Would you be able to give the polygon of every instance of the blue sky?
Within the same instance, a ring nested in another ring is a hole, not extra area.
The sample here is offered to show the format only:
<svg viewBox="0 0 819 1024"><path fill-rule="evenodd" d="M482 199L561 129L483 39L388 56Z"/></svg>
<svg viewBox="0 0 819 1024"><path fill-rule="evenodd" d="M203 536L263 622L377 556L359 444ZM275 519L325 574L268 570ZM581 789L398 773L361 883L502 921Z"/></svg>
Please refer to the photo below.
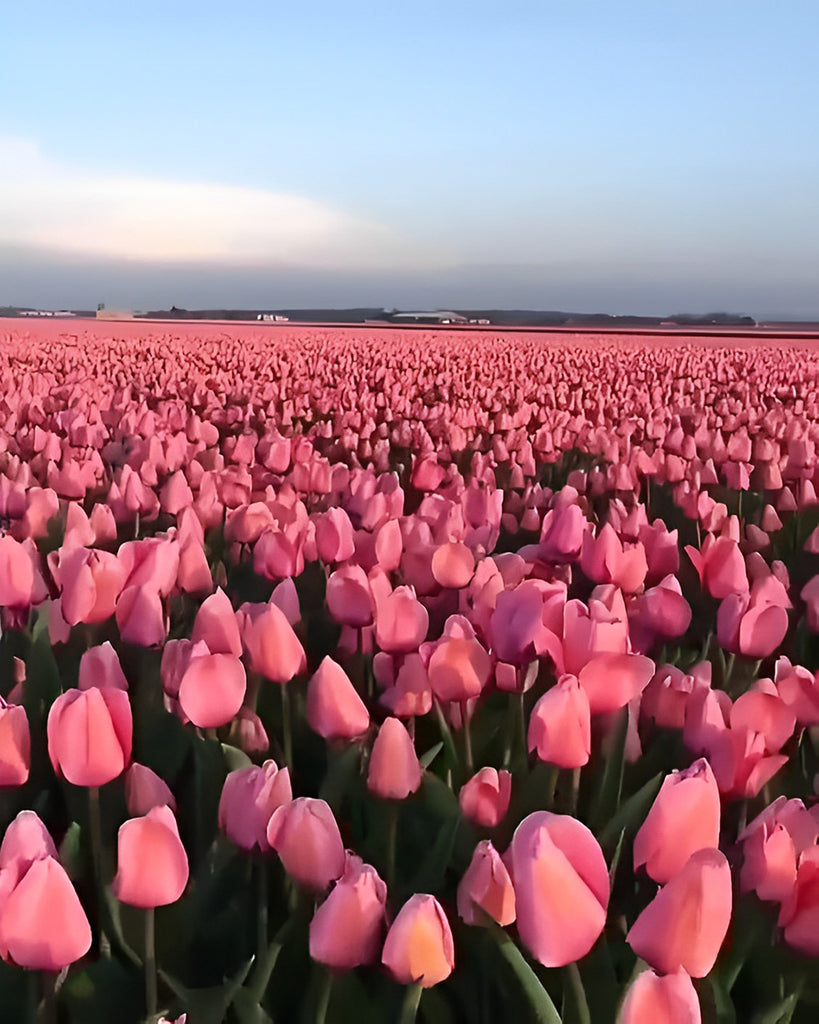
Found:
<svg viewBox="0 0 819 1024"><path fill-rule="evenodd" d="M764 316L819 316L819 135L813 126L819 93L815 43L819 29L819 3L717 0L504 3L316 4L173 2L35 3L3 14L0 48L0 301L48 305L294 305L484 305L658 313L728 309Z"/></svg>

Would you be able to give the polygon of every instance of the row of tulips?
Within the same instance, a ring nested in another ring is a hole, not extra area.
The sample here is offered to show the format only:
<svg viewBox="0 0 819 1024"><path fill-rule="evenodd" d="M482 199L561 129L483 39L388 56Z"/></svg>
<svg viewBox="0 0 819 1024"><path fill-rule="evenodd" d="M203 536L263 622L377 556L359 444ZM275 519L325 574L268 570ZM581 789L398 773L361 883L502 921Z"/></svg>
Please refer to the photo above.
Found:
<svg viewBox="0 0 819 1024"><path fill-rule="evenodd" d="M373 332L289 335L157 328L84 325L70 338L51 325L10 329L0 437L0 607L3 621L0 792L0 990L15 1019L236 1021L373 1019L492 1020L505 1013L549 1021L808 1021L819 996L816 773L819 522L815 504L815 356L810 348L666 346L616 340L598 345L393 332L373 357Z"/></svg>

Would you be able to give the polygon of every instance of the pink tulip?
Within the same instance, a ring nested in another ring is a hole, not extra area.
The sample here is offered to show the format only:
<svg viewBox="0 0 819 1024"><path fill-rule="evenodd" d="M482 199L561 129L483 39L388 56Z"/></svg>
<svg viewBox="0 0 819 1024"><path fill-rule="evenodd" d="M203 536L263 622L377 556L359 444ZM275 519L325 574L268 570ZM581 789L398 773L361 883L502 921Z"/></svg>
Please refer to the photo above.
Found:
<svg viewBox="0 0 819 1024"><path fill-rule="evenodd" d="M261 613L246 622L243 632L243 639L249 656L250 668L273 682L284 684L306 669L306 656L302 646L283 612L274 603L262 607Z"/></svg>
<svg viewBox="0 0 819 1024"><path fill-rule="evenodd" d="M368 578L362 567L357 565L345 565L335 570L328 578L326 592L326 600L331 616L340 624L360 628L370 625L373 620L374 606Z"/></svg>
<svg viewBox="0 0 819 1024"><path fill-rule="evenodd" d="M368 768L367 789L380 799L402 800L418 790L421 784L422 770L411 738L404 725L397 718L389 717L382 724L373 745Z"/></svg>
<svg viewBox="0 0 819 1024"><path fill-rule="evenodd" d="M122 773L130 761L133 729L131 709L127 693L119 689L91 687L86 690L75 689L66 691L55 700L50 710L47 723L48 750L50 759L56 773L75 785L97 787L111 781Z"/></svg>
<svg viewBox="0 0 819 1024"><path fill-rule="evenodd" d="M631 985L627 993L618 1018L618 1024L700 1024L702 1017L697 993L689 975L682 970L660 976L650 969L641 972Z"/></svg>
<svg viewBox="0 0 819 1024"><path fill-rule="evenodd" d="M164 643L167 633L167 624L161 598L156 590L139 586L125 588L119 596L116 607L116 620L120 635L125 642L144 647L158 647Z"/></svg>
<svg viewBox="0 0 819 1024"><path fill-rule="evenodd" d="M277 852L287 873L300 885L309 890L318 891L324 890L343 874L345 863L344 848L335 818L329 805L324 800L301 797L277 807L267 825L266 835L269 846Z"/></svg>
<svg viewBox="0 0 819 1024"><path fill-rule="evenodd" d="M457 894L458 914L467 925L478 925L482 923L480 915L476 911L476 906L503 927L514 922L516 917L515 891L507 868L490 840L484 840L476 846L471 862L458 887Z"/></svg>
<svg viewBox="0 0 819 1024"><path fill-rule="evenodd" d="M428 663L428 677L431 688L441 702L463 702L479 696L490 678L492 665L488 652L475 637L445 637L437 643Z"/></svg>
<svg viewBox="0 0 819 1024"><path fill-rule="evenodd" d="M359 857L348 853L343 874L332 889L326 900L318 907L310 924L309 947L311 959L337 970L349 970L358 966L375 962L379 956L385 925L386 886L372 866L363 863Z"/></svg>
<svg viewBox="0 0 819 1024"><path fill-rule="evenodd" d="M531 814L518 825L504 860L511 873L516 897L518 935L529 952L543 965L549 967L564 966L585 956L599 937L605 924L609 895L608 869L597 841L587 827L572 817L543 811Z"/></svg>
<svg viewBox="0 0 819 1024"><path fill-rule="evenodd" d="M429 617L426 609L418 600L412 587L400 586L380 603L375 623L375 635L376 641L381 649L393 653L407 653L417 649L426 636L429 624Z"/></svg>
<svg viewBox="0 0 819 1024"><path fill-rule="evenodd" d="M707 759L701 758L683 771L676 771L666 777L656 798L634 841L634 865L636 869L644 865L650 877L660 884L667 882L681 870L691 855L701 849L717 849L720 826L720 798L716 780Z"/></svg>
<svg viewBox="0 0 819 1024"><path fill-rule="evenodd" d="M178 695L179 705L185 716L195 725L201 728L217 728L231 721L239 711L245 696L246 688L246 675L244 667L239 659L230 654L194 654L180 680Z"/></svg>
<svg viewBox="0 0 819 1024"><path fill-rule="evenodd" d="M452 541L438 547L432 556L431 567L432 574L436 582L441 586L455 589L459 589L468 585L474 572L475 560L472 552L464 543Z"/></svg>
<svg viewBox="0 0 819 1024"><path fill-rule="evenodd" d="M61 610L66 622L72 626L81 622L92 623L102 622L112 616L126 581L126 571L117 557L109 552L77 548L64 555L60 553L58 561L51 560L52 572L61 591Z"/></svg>
<svg viewBox="0 0 819 1024"><path fill-rule="evenodd" d="M404 904L389 929L382 952L382 962L399 984L407 985L418 983L424 988L432 987L449 977L454 967L454 944L450 926L444 910L433 896L425 894L415 894Z"/></svg>
<svg viewBox="0 0 819 1024"><path fill-rule="evenodd" d="M242 640L230 600L220 587L202 603L194 621L191 639L194 643L201 641L205 642L211 654L222 654L240 657L242 653Z"/></svg>
<svg viewBox="0 0 819 1024"><path fill-rule="evenodd" d="M91 946L92 934L88 920L65 870L53 856L46 856L32 861L5 898L0 915L0 950L8 961L26 969L58 972L86 954Z"/></svg>
<svg viewBox="0 0 819 1024"><path fill-rule="evenodd" d="M485 766L465 783L459 794L459 804L463 816L479 828L496 828L506 815L510 803L512 778L508 771Z"/></svg>
<svg viewBox="0 0 819 1024"><path fill-rule="evenodd" d="M144 765L134 761L125 773L125 787L126 801L129 813L133 817L145 816L153 807L167 805L176 814L176 801L166 782L152 770Z"/></svg>
<svg viewBox="0 0 819 1024"><path fill-rule="evenodd" d="M730 923L732 904L731 875L727 860L719 850L703 849L693 854L686 863L660 891L639 916L627 934L627 941L635 953L660 973L670 974L681 969L696 978L704 977L713 967Z"/></svg>
<svg viewBox="0 0 819 1024"><path fill-rule="evenodd" d="M24 707L8 704L0 697L0 787L14 787L22 785L28 780L31 760L31 743L28 719Z"/></svg>
<svg viewBox="0 0 819 1024"><path fill-rule="evenodd" d="M591 733L589 700L585 690L574 676L566 674L538 700L531 712L528 729L528 749L536 751L539 759L562 768L579 768L588 763L591 749Z"/></svg>
<svg viewBox="0 0 819 1024"><path fill-rule="evenodd" d="M105 641L102 645L90 648L84 652L80 660L78 686L79 690L85 690L93 686L113 688L128 691L128 683L121 666L118 655L109 641Z"/></svg>
<svg viewBox="0 0 819 1024"><path fill-rule="evenodd" d="M311 729L326 739L352 740L366 732L370 723L369 712L343 668L327 655L308 684L306 716Z"/></svg>
<svg viewBox="0 0 819 1024"><path fill-rule="evenodd" d="M16 869L18 876L22 875L34 861L48 857L57 858L57 851L53 839L38 815L33 810L24 810L19 812L7 828L0 847L0 871L12 867Z"/></svg>
<svg viewBox="0 0 819 1024"><path fill-rule="evenodd" d="M271 849L267 839L267 827L275 809L292 801L292 790L288 768L280 769L273 760L267 760L261 767L253 765L230 772L224 782L218 810L219 827L230 840L241 849L250 851L256 848L264 853Z"/></svg>
<svg viewBox="0 0 819 1024"><path fill-rule="evenodd" d="M146 815L129 819L120 828L118 833L117 856L118 870L112 884L112 890L118 901L141 908L153 908L170 904L179 899L188 883L189 871L187 855L180 839L176 818L168 805L151 808Z"/></svg>
<svg viewBox="0 0 819 1024"><path fill-rule="evenodd" d="M819 847L811 846L800 855L798 862L795 883L782 905L778 921L779 927L784 928L784 940L793 948L799 952L811 957L819 956L819 930L816 925L819 918Z"/></svg>

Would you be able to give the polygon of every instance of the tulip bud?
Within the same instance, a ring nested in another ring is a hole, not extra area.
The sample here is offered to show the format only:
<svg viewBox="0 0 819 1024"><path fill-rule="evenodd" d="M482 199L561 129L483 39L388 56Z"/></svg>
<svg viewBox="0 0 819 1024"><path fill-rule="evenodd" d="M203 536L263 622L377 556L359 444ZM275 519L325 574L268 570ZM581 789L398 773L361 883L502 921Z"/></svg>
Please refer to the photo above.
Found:
<svg viewBox="0 0 819 1024"><path fill-rule="evenodd" d="M326 739L352 740L366 732L370 722L368 711L343 668L327 655L308 684L306 715L311 729Z"/></svg>
<svg viewBox="0 0 819 1024"><path fill-rule="evenodd" d="M412 740L404 725L398 719L389 717L382 723L372 749L367 780L367 787L370 792L382 799L402 800L419 789L421 782L421 769Z"/></svg>
<svg viewBox="0 0 819 1024"><path fill-rule="evenodd" d="M475 849L469 866L458 887L457 894L458 914L465 923L471 925L479 925L483 922L475 910L475 905L504 927L514 922L516 915L515 893L508 870L491 842L484 839Z"/></svg>
<svg viewBox="0 0 819 1024"><path fill-rule="evenodd" d="M519 824L504 859L512 877L516 899L518 933L523 943L540 963L548 967L564 966L585 956L599 937L605 924L609 895L608 869L598 842L587 827L572 817L543 811L531 814Z"/></svg>
<svg viewBox="0 0 819 1024"><path fill-rule="evenodd" d="M90 925L77 895L66 872L53 856L33 860L4 900L0 923L0 948L10 962L27 969L57 972L84 956L90 947L92 939Z"/></svg>
<svg viewBox="0 0 819 1024"><path fill-rule="evenodd" d="M511 774L505 770L499 771L491 767L483 767L462 788L459 795L459 803L463 816L479 828L496 828L505 816L508 809L511 795Z"/></svg>
<svg viewBox="0 0 819 1024"><path fill-rule="evenodd" d="M656 882L664 884L680 871L690 856L699 850L718 847L720 823L720 798L716 780L707 759L700 758L684 771L676 771L666 777L654 802L634 841L634 870L645 864L648 875Z"/></svg>
<svg viewBox="0 0 819 1024"><path fill-rule="evenodd" d="M139 908L154 908L172 903L179 899L186 887L189 875L188 859L180 838L176 820L169 806L153 807L145 816L130 819L121 825L118 834L118 870L112 885L112 891L119 901Z"/></svg>
<svg viewBox="0 0 819 1024"><path fill-rule="evenodd" d="M590 757L591 741L590 713L588 695L575 676L563 674L555 686L548 690L538 701L531 712L528 731L528 748L536 751L539 759L564 769L579 768L588 763Z"/></svg>
<svg viewBox="0 0 819 1024"><path fill-rule="evenodd" d="M230 772L225 779L218 809L218 825L227 837L241 849L249 851L255 847L264 852L271 848L267 840L267 827L275 809L293 800L288 768L279 769L274 760L267 760L261 767L253 765Z"/></svg>
<svg viewBox="0 0 819 1024"><path fill-rule="evenodd" d="M704 977L713 967L730 923L732 904L731 874L727 860L719 850L703 849L692 855L681 870L664 886L638 917L627 936L627 941L637 955L659 972L667 974L683 969L694 978Z"/></svg>
<svg viewBox="0 0 819 1024"><path fill-rule="evenodd" d="M662 976L649 969L641 972L628 990L618 1018L618 1024L645 1024L650 1021L656 1024L701 1024L701 1012L698 997L690 977L682 970Z"/></svg>
<svg viewBox="0 0 819 1024"><path fill-rule="evenodd" d="M385 920L386 886L372 866L363 863L359 857L348 853L344 873L326 899L316 911L310 925L309 940L310 955L315 960L331 968L345 970L374 962L379 955Z"/></svg>
<svg viewBox="0 0 819 1024"><path fill-rule="evenodd" d="M31 751L30 730L25 708L18 705L7 705L0 697L0 787L22 786L29 778Z"/></svg>
<svg viewBox="0 0 819 1024"><path fill-rule="evenodd" d="M266 832L267 842L278 854L287 873L306 889L319 891L325 889L344 872L345 852L338 826L332 811L324 800L300 797L277 808L269 820Z"/></svg>
<svg viewBox="0 0 819 1024"><path fill-rule="evenodd" d="M400 984L407 985L418 983L424 988L429 988L446 979L454 969L454 945L450 926L443 908L433 896L425 894L415 894L404 904L392 924L386 938L382 954L382 962Z"/></svg>
<svg viewBox="0 0 819 1024"><path fill-rule="evenodd" d="M120 775L130 760L133 730L131 709L127 693L119 689L91 687L86 690L73 689L65 692L55 700L50 710L47 723L48 751L55 772L75 785L94 787L104 785Z"/></svg>

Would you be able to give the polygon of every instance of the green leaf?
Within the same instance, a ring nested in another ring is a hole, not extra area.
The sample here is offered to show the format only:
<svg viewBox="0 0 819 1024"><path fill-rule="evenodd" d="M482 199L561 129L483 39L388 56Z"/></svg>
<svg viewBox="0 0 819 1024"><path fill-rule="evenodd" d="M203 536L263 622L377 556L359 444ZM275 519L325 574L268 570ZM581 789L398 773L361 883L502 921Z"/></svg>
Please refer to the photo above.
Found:
<svg viewBox="0 0 819 1024"><path fill-rule="evenodd" d="M443 741L440 741L423 754L419 759L422 769L427 769L443 748L444 744Z"/></svg>
<svg viewBox="0 0 819 1024"><path fill-rule="evenodd" d="M600 830L597 835L598 840L602 846L606 846L616 841L624 828L628 833L638 827L643 821L661 786L664 774L659 772L623 803L617 811Z"/></svg>
<svg viewBox="0 0 819 1024"><path fill-rule="evenodd" d="M171 975L160 969L159 974L162 980L175 994L188 1013L188 1024L222 1024L230 1005L235 999L249 972L255 958L251 957L232 978L225 980L222 985L199 989L189 989Z"/></svg>
<svg viewBox="0 0 819 1024"><path fill-rule="evenodd" d="M444 881L444 877L454 849L457 832L460 823L458 818L452 818L441 827L432 846L420 866L412 881L412 890L416 892L435 893L440 891Z"/></svg>
<svg viewBox="0 0 819 1024"><path fill-rule="evenodd" d="M797 990L770 1008L757 1014L753 1019L753 1024L790 1024L801 995L801 984Z"/></svg>
<svg viewBox="0 0 819 1024"><path fill-rule="evenodd" d="M492 920L487 918L487 929L495 941L501 954L514 973L526 996L536 1024L564 1024L550 996L517 946L506 932Z"/></svg>
<svg viewBox="0 0 819 1024"><path fill-rule="evenodd" d="M221 744L224 761L229 773L230 772L251 766L253 762L245 752L234 746L224 743Z"/></svg>
<svg viewBox="0 0 819 1024"><path fill-rule="evenodd" d="M247 988L240 988L236 993L233 1000L233 1007L239 1024L273 1024L273 1018L259 1005Z"/></svg>
<svg viewBox="0 0 819 1024"><path fill-rule="evenodd" d="M564 968L563 1020L564 1024L592 1024L588 1001L577 963L571 963Z"/></svg>
<svg viewBox="0 0 819 1024"><path fill-rule="evenodd" d="M628 712L625 707L619 710L613 745L606 760L591 811L590 818L593 827L599 827L604 822L609 822L619 808L622 787L625 751L628 726Z"/></svg>

